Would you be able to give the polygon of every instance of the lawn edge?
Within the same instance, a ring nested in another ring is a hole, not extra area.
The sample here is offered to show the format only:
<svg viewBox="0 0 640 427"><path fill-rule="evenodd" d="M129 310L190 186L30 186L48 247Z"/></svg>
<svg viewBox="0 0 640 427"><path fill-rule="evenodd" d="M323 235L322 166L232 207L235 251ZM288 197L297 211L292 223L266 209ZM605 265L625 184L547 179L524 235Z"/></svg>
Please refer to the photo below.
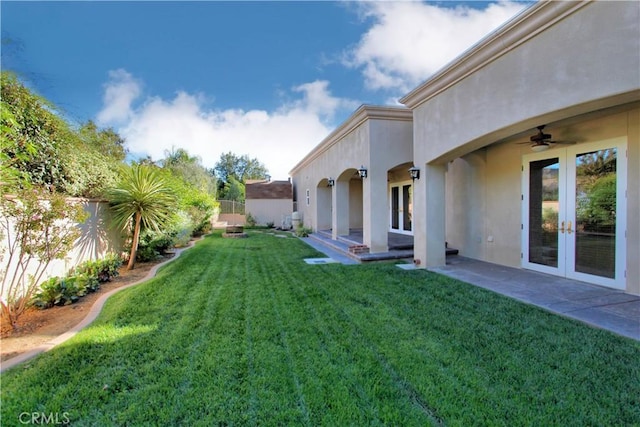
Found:
<svg viewBox="0 0 640 427"><path fill-rule="evenodd" d="M121 291L138 285L149 280L155 276L160 268L175 260L185 251L195 246L197 242L205 238L207 236L202 236L189 242L188 246L177 249L173 257L152 267L149 271L146 276L132 283L110 291L100 296L92 306L87 314L81 321L66 332L35 348L5 361L0 364L0 374L21 364L33 358L42 353L49 351L59 345L75 336L79 332L91 324L98 316L101 312L108 298Z"/></svg>

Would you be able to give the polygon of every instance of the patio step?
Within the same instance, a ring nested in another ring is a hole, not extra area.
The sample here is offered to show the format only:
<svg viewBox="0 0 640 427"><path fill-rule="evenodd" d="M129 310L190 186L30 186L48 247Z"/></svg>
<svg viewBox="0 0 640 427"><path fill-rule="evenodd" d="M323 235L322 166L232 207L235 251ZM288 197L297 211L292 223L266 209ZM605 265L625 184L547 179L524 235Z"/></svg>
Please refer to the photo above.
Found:
<svg viewBox="0 0 640 427"><path fill-rule="evenodd" d="M333 240L331 232L327 230L320 230L308 235L314 240L353 259L363 262L393 259L400 259L413 258L414 253L412 244L389 244L389 252L379 253L370 253L370 248L358 241L351 239L347 236L338 236L336 240ZM458 249L448 247L448 242L445 246L446 250L447 257L458 255Z"/></svg>
<svg viewBox="0 0 640 427"><path fill-rule="evenodd" d="M368 246L364 245L352 245L348 247L349 253L351 253L357 255L370 253L370 249Z"/></svg>

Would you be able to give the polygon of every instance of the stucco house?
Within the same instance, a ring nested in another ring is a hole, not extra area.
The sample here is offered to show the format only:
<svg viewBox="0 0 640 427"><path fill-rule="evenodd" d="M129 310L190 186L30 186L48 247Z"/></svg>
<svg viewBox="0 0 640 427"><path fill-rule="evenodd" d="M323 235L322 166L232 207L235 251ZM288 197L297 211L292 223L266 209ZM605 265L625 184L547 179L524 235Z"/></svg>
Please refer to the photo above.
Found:
<svg viewBox="0 0 640 427"><path fill-rule="evenodd" d="M420 267L439 267L446 263L445 242L459 249L461 255L502 265L534 270L640 294L640 3L636 2L538 2L482 40L400 100L408 109L363 106L291 170L298 207L305 224L315 230L330 229L334 238L349 232L348 227L362 227L363 243L373 252L386 252L387 232L413 235L414 262ZM358 169L366 170L366 178L358 176ZM415 180L408 176L411 167Z"/></svg>
<svg viewBox="0 0 640 427"><path fill-rule="evenodd" d="M288 181L254 180L248 180L245 184L245 212L253 217L258 225L263 225L272 224L276 226L285 226L291 222L290 218L293 210L293 198L292 183Z"/></svg>

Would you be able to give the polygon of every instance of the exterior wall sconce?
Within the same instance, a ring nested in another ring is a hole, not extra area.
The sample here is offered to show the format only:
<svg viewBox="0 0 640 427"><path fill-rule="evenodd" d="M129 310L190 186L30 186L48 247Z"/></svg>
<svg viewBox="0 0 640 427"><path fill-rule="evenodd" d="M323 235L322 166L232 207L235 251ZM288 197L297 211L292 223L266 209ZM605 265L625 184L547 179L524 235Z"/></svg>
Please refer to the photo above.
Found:
<svg viewBox="0 0 640 427"><path fill-rule="evenodd" d="M333 187L335 184L335 180L332 178L328 178L327 180L327 184L329 187Z"/></svg>
<svg viewBox="0 0 640 427"><path fill-rule="evenodd" d="M413 181L414 181L420 177L420 169L415 166L412 166L408 171Z"/></svg>
<svg viewBox="0 0 640 427"><path fill-rule="evenodd" d="M358 173L360 177L361 178L366 178L367 176L367 169L363 166L362 166L358 169Z"/></svg>

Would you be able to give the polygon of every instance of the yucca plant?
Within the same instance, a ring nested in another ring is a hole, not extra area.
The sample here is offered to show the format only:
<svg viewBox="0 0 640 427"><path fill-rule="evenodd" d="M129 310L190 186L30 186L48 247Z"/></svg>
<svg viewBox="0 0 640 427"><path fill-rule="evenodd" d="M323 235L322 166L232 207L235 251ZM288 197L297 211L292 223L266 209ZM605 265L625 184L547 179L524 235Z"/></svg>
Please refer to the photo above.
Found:
<svg viewBox="0 0 640 427"><path fill-rule="evenodd" d="M127 232L133 231L131 250L127 270L134 269L141 228L159 230L169 219L176 208L176 197L162 176L153 167L144 165L134 165L124 168L121 172L119 181L116 187L107 190L106 195L111 207L115 224L121 229Z"/></svg>

